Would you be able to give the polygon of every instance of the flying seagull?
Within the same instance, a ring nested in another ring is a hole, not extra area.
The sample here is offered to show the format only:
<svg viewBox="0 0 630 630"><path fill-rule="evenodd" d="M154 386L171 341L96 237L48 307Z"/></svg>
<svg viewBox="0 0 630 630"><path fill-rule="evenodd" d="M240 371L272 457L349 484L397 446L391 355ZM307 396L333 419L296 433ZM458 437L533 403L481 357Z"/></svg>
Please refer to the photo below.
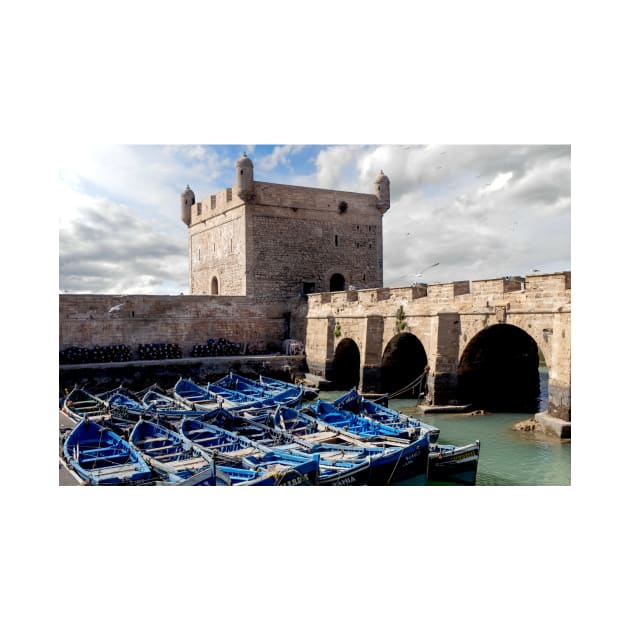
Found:
<svg viewBox="0 0 630 630"><path fill-rule="evenodd" d="M124 305L124 303L121 303L110 308L108 312L110 313L115 312L121 310Z"/></svg>

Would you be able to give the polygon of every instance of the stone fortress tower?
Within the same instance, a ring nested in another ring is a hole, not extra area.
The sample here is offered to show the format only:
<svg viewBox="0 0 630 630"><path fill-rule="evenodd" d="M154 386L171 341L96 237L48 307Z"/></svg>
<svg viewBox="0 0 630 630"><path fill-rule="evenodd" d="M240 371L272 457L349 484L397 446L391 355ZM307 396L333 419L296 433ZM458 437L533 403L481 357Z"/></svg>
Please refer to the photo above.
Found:
<svg viewBox="0 0 630 630"><path fill-rule="evenodd" d="M194 295L233 295L253 297L268 301L281 300L309 293L382 287L383 267L382 236L382 216L390 207L389 179L381 172L375 180L373 195L254 181L253 161L244 155L236 162L235 185L197 202L194 193L187 185L181 196L181 219L188 227L190 291Z"/></svg>

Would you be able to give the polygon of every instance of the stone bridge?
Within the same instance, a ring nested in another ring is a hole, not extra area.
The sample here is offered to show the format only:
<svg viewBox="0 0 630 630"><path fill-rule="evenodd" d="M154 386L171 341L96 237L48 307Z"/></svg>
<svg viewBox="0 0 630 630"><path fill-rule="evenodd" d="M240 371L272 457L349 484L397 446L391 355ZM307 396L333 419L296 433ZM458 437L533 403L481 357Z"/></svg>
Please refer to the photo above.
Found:
<svg viewBox="0 0 630 630"><path fill-rule="evenodd" d="M417 381L406 396L416 396L423 388L426 401L434 405L472 404L487 410L538 411L539 383L539 364L548 368L548 393L547 414L562 421L570 421L571 399L570 355L571 279L570 271L552 274L394 288L371 289L309 295L306 317L306 353L309 372L331 380L341 387L357 385L362 392L393 393Z"/></svg>

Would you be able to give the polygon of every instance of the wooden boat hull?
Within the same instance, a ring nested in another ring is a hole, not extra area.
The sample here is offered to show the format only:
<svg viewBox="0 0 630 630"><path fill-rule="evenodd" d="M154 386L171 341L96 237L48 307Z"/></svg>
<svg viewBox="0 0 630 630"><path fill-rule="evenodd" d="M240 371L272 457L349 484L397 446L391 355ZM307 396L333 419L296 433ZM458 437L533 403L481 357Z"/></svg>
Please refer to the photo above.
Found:
<svg viewBox="0 0 630 630"><path fill-rule="evenodd" d="M215 395L210 393L188 379L180 378L175 385L173 389L173 398L182 403L189 409L194 410L213 411L222 407L222 401Z"/></svg>
<svg viewBox="0 0 630 630"><path fill-rule="evenodd" d="M300 403L307 393L302 385L298 385L278 380L264 375L259 375L259 381L260 385L270 390L276 392L277 401L286 406L294 406Z"/></svg>
<svg viewBox="0 0 630 630"><path fill-rule="evenodd" d="M288 419L281 429L273 416L280 414L267 414L254 418L224 411L213 420L213 424L232 432L245 436L262 448L266 448L285 456L289 454L304 458L319 456L318 485L365 485L369 479L370 453L379 454L383 449L377 448L371 449L362 444L357 445L355 441L346 440L346 444L323 444L318 441L311 442L293 433L293 426L307 427L316 432L316 424L313 420L301 417L294 424L287 416L291 415L295 418L299 415L295 409L282 408Z"/></svg>
<svg viewBox="0 0 630 630"><path fill-rule="evenodd" d="M65 441L63 449L64 457L71 469L90 485L120 485L146 483L152 479L152 471L142 458L132 449L128 443L110 429L90 420L83 420L72 429Z"/></svg>
<svg viewBox="0 0 630 630"><path fill-rule="evenodd" d="M343 431L353 435L358 439L373 446L391 447L389 452L377 458L373 458L370 472L369 485L385 485L416 477L419 485L426 485L428 478L428 462L430 442L430 437L428 433L409 439L405 431L396 430L348 411L339 409L333 405L320 400L308 408L309 412L314 414L318 421L329 428Z"/></svg>
<svg viewBox="0 0 630 630"><path fill-rule="evenodd" d="M479 459L480 443L478 439L475 443L460 447L449 445L436 445L434 450L429 454L429 467L428 472L430 481L451 482L463 485L475 485Z"/></svg>
<svg viewBox="0 0 630 630"><path fill-rule="evenodd" d="M230 477L233 485L313 485L317 483L319 465L318 458L279 453L244 437L236 435L224 429L207 423L199 419L187 418L182 421L179 431L183 437L211 455L215 460L218 469Z"/></svg>
<svg viewBox="0 0 630 630"><path fill-rule="evenodd" d="M75 387L64 399L62 411L73 421L76 423L86 420L91 420L97 422L108 419L110 415L106 401L99 398L82 389Z"/></svg>
<svg viewBox="0 0 630 630"><path fill-rule="evenodd" d="M408 478L417 477L419 484L426 484L429 446L429 438L426 434L414 440L408 440L381 434L374 434L374 429L369 421L356 421L349 412L342 412L334 408L326 408L334 417L342 420L341 424L366 428L366 433L354 433L349 429L328 423L325 415L311 418L297 410L281 408L274 415L274 425L279 426L301 443L317 442L321 449L343 449L347 452L354 450L364 451L360 456L357 452L356 457L364 457L368 459L369 465L366 483L370 485L384 485ZM313 423L318 427L313 429Z"/></svg>
<svg viewBox="0 0 630 630"><path fill-rule="evenodd" d="M230 410L267 409L273 408L277 403L264 396L252 396L236 390L231 389L212 383L208 383L204 389L212 395L215 395L221 402L222 408Z"/></svg>
<svg viewBox="0 0 630 630"><path fill-rule="evenodd" d="M369 481L369 485L387 485L416 477L418 485L427 485L428 479L429 437L425 435L405 446L401 447L400 451L382 458L378 465L371 468Z"/></svg>
<svg viewBox="0 0 630 630"><path fill-rule="evenodd" d="M356 387L331 403L341 409L362 415L388 426L395 427L405 432L408 438L412 439L416 436L429 433L431 443L437 442L440 432L439 428L406 415L370 400L358 394Z"/></svg>
<svg viewBox="0 0 630 630"><path fill-rule="evenodd" d="M341 409L330 403L318 399L314 404L304 408L305 412L311 415L327 425L351 433L359 435L363 438L373 438L381 436L403 440L409 440L410 436L407 430L395 428L373 420L365 416Z"/></svg>
<svg viewBox="0 0 630 630"><path fill-rule="evenodd" d="M142 396L142 402L145 408L145 416L151 419L155 422L163 425L177 432L182 422L185 418L202 418L209 419L211 416L219 411L220 407L210 411L201 409L197 410L193 410L182 402L154 390L149 390Z"/></svg>
<svg viewBox="0 0 630 630"><path fill-rule="evenodd" d="M371 460L359 447L353 453L352 449L342 449L338 446L324 444L309 446L302 443L289 441L288 443L272 449L283 454L288 452L297 455L316 457L319 459L319 465L317 481L317 485L326 486L340 486L369 485Z"/></svg>
<svg viewBox="0 0 630 630"><path fill-rule="evenodd" d="M261 376L259 381L255 381L242 376L231 371L228 375L217 381L212 385L218 386L235 391L260 400L263 406L268 408L280 404L286 406L294 406L301 402L303 394L303 387L270 379L262 380L266 377Z"/></svg>
<svg viewBox="0 0 630 630"><path fill-rule="evenodd" d="M129 443L145 460L166 483L176 484L207 469L215 470L214 462L209 455L173 431L155 423L145 420L140 420L130 434ZM207 483L204 485L216 485L216 483Z"/></svg>

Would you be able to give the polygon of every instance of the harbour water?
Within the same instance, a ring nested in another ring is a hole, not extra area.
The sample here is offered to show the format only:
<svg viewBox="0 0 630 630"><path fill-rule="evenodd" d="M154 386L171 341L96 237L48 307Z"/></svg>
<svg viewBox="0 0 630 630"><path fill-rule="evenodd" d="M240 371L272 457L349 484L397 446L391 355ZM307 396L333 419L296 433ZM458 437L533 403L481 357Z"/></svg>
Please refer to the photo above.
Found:
<svg viewBox="0 0 630 630"><path fill-rule="evenodd" d="M478 486L571 486L571 442L545 433L519 431L512 427L518 422L531 418L533 414L513 413L489 413L478 415L452 414L421 414L416 405L416 399L395 399L388 402L390 407L440 428L439 443L464 445L479 439L481 443L477 480ZM541 410L546 407L547 391L547 369L541 369ZM343 392L322 392L322 398L332 400ZM413 478L398 485L416 485ZM433 482L429 485L452 485Z"/></svg>

